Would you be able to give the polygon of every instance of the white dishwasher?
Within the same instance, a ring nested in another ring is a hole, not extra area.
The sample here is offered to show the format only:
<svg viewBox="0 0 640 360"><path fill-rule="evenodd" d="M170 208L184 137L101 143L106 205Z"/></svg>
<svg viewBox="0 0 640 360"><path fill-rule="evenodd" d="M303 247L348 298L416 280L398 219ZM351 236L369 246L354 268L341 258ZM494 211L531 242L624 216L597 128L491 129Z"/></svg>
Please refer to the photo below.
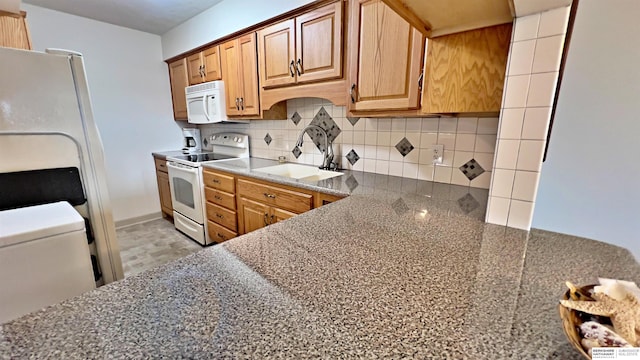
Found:
<svg viewBox="0 0 640 360"><path fill-rule="evenodd" d="M31 312L94 289L95 284L83 217L67 202L54 203L0 211L0 324L17 318Z"/></svg>

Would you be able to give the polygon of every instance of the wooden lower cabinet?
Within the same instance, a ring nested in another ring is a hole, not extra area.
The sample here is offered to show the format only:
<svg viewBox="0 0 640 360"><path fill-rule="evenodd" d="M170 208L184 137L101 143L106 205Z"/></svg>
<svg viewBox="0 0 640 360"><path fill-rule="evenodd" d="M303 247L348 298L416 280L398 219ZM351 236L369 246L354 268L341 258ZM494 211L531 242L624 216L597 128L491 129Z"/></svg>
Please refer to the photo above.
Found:
<svg viewBox="0 0 640 360"><path fill-rule="evenodd" d="M156 158L155 160L156 173L158 188L161 209L163 216L167 216L172 217L173 213L172 203L168 173L165 160Z"/></svg>
<svg viewBox="0 0 640 360"><path fill-rule="evenodd" d="M270 208L269 206L243 197L239 197L238 200L240 233L243 234L259 229L270 224L269 223Z"/></svg>
<svg viewBox="0 0 640 360"><path fill-rule="evenodd" d="M212 221L208 220L207 223L207 228L210 239L216 243L220 243L233 238L237 236L238 234Z"/></svg>
<svg viewBox="0 0 640 360"><path fill-rule="evenodd" d="M277 222L286 220L298 214L289 211L277 208L272 208L272 214L270 218L272 224Z"/></svg>
<svg viewBox="0 0 640 360"><path fill-rule="evenodd" d="M208 169L203 169L203 180L205 188L206 211L207 225L207 235L210 241L218 243L228 240L237 236L238 232L235 193L235 179L233 175Z"/></svg>

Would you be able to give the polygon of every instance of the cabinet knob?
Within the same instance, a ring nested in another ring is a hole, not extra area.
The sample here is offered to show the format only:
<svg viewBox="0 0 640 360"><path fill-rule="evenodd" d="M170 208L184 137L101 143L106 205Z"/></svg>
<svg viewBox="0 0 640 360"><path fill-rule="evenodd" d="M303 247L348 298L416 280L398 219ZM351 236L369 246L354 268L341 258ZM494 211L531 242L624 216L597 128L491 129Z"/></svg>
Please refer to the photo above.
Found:
<svg viewBox="0 0 640 360"><path fill-rule="evenodd" d="M296 65L296 67L297 75L300 76L302 75L302 68L301 59L298 59Z"/></svg>
<svg viewBox="0 0 640 360"><path fill-rule="evenodd" d="M351 85L350 91L350 95L352 104L355 104L356 100L355 99L354 91L355 92L356 85L355 83Z"/></svg>
<svg viewBox="0 0 640 360"><path fill-rule="evenodd" d="M224 218L224 216L220 214L215 214L217 218L222 219Z"/></svg>
<svg viewBox="0 0 640 360"><path fill-rule="evenodd" d="M276 195L267 193L264 193L264 195L265 197L275 199L276 197Z"/></svg>
<svg viewBox="0 0 640 360"><path fill-rule="evenodd" d="M220 184L220 180L218 179L213 179L212 182L216 184Z"/></svg>
<svg viewBox="0 0 640 360"><path fill-rule="evenodd" d="M295 77L294 68L294 60L291 60L291 61L289 65L289 69L290 71L291 77Z"/></svg>
<svg viewBox="0 0 640 360"><path fill-rule="evenodd" d="M219 195L215 195L214 198L215 199L221 201L222 201L222 197L218 196Z"/></svg>
<svg viewBox="0 0 640 360"><path fill-rule="evenodd" d="M226 240L226 238L223 234L217 233L217 235L216 233L217 237L223 240Z"/></svg>

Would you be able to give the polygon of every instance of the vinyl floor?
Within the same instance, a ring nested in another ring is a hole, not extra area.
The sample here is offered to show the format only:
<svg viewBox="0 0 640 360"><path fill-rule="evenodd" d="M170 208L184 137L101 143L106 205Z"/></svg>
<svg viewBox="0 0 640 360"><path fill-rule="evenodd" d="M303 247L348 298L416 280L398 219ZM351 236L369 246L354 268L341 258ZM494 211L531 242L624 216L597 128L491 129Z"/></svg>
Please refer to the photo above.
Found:
<svg viewBox="0 0 640 360"><path fill-rule="evenodd" d="M201 245L176 230L172 222L166 219L158 219L117 229L116 232L120 247L120 251L125 277L127 277L172 261L203 249Z"/></svg>

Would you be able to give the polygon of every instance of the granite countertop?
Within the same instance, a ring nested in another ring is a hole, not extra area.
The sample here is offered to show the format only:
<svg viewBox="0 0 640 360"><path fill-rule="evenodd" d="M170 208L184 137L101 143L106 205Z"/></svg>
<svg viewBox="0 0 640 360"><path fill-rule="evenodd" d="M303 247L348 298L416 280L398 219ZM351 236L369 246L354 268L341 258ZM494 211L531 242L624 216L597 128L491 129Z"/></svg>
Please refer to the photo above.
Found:
<svg viewBox="0 0 640 360"><path fill-rule="evenodd" d="M556 306L567 279L577 284L592 284L600 276L640 281L640 266L627 250L596 241L542 231L526 232L483 223L469 198L455 186L431 183L423 193L403 189L401 180L375 177L360 195L356 190L347 198L212 247L160 267L108 285L0 326L0 358L63 358L67 359L106 358L248 358L334 358L541 359L581 359L564 338ZM425 184L415 183L422 191Z"/></svg>

